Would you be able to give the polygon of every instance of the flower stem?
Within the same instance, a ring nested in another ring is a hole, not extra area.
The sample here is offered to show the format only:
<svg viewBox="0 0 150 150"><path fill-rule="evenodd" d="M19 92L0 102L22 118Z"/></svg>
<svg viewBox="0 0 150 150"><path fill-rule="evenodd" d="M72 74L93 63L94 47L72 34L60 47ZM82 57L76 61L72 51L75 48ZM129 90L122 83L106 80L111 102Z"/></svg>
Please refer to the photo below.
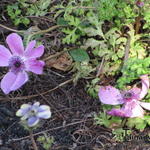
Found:
<svg viewBox="0 0 150 150"><path fill-rule="evenodd" d="M49 28L44 30L40 30L36 32L34 32L28 36L26 44L28 44L32 37L39 34L43 34L49 32L58 28L59 27L63 27L60 25L55 25L51 27L49 27Z"/></svg>
<svg viewBox="0 0 150 150"><path fill-rule="evenodd" d="M34 150L38 150L38 148L34 138L33 133L34 132L30 131L30 136Z"/></svg>
<svg viewBox="0 0 150 150"><path fill-rule="evenodd" d="M122 129L125 125L127 121L127 118L124 118L121 124Z"/></svg>

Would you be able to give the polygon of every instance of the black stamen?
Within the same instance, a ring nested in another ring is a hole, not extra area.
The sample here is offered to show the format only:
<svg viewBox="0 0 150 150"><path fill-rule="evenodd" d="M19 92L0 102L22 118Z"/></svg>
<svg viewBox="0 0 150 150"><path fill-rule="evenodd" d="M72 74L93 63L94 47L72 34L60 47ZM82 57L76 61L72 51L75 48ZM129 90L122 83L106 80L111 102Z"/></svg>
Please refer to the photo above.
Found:
<svg viewBox="0 0 150 150"><path fill-rule="evenodd" d="M15 62L14 66L17 68L19 68L21 66L21 62L17 61L19 62Z"/></svg>
<svg viewBox="0 0 150 150"><path fill-rule="evenodd" d="M124 94L124 98L131 98L132 97L132 93L129 92Z"/></svg>

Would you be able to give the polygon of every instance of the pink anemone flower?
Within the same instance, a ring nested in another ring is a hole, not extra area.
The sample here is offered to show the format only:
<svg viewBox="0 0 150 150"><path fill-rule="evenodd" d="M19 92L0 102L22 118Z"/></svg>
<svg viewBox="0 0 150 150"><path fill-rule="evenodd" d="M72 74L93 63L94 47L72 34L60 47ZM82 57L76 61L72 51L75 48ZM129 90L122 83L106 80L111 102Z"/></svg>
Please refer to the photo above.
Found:
<svg viewBox="0 0 150 150"><path fill-rule="evenodd" d="M102 86L99 91L98 95L101 102L105 104L114 105L124 104L123 105L120 109L113 109L107 112L108 114L113 116L128 117L132 118L135 117L143 117L144 113L143 107L144 108L150 111L150 103L144 102L139 101L143 98L144 98L148 91L149 87L149 80L148 75L142 75L140 78L142 83L142 87L141 89L137 87L133 87L133 88L127 91L120 91L117 89L111 86Z"/></svg>
<svg viewBox="0 0 150 150"><path fill-rule="evenodd" d="M142 8L144 6L144 2L143 2L139 0L137 1L136 2L137 7Z"/></svg>
<svg viewBox="0 0 150 150"><path fill-rule="evenodd" d="M43 55L44 51L44 47L45 46L41 45L36 48L34 48L36 44L36 41L32 41L28 44L26 48L24 49L22 38L17 34L15 33L11 33L13 34L8 35L6 39L6 41L11 51L2 45L0 45L0 66L5 66L9 67L9 71L3 78L1 82L1 88L4 93L7 94L12 91L14 91L21 87L23 85L28 81L28 76L27 72L31 71L32 72L36 74L42 74L45 63L42 61L36 59Z"/></svg>

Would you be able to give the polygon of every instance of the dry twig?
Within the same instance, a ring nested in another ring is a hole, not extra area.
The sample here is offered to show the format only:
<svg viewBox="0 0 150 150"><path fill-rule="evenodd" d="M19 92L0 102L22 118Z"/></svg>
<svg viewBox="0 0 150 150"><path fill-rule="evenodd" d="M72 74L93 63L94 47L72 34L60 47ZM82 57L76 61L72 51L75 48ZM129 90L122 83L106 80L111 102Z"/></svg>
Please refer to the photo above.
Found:
<svg viewBox="0 0 150 150"><path fill-rule="evenodd" d="M75 122L70 123L64 126L64 125L57 127L48 129L34 134L32 135L34 136L42 134L46 132L52 131L67 127L75 125L89 121L93 120L91 119L86 119L88 120L83 120ZM8 140L11 142L15 142L27 139L28 138L30 138L30 136L25 136L25 137L14 139Z"/></svg>

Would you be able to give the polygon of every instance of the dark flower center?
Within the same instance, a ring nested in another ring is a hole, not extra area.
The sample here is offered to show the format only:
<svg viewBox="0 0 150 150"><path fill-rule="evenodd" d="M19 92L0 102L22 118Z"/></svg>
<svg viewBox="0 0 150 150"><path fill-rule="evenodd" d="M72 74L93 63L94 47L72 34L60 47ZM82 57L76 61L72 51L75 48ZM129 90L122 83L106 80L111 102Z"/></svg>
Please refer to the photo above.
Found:
<svg viewBox="0 0 150 150"><path fill-rule="evenodd" d="M15 61L17 62L13 65L17 68L19 68L21 66L21 62L17 61L19 62Z"/></svg>
<svg viewBox="0 0 150 150"><path fill-rule="evenodd" d="M25 65L22 59L18 56L14 56L12 57L11 57L9 61L9 65L10 71L11 71L16 74L16 73L21 72L25 69Z"/></svg>
<svg viewBox="0 0 150 150"><path fill-rule="evenodd" d="M128 92L126 93L125 93L123 97L126 99L128 99L132 98L133 94L134 93Z"/></svg>

